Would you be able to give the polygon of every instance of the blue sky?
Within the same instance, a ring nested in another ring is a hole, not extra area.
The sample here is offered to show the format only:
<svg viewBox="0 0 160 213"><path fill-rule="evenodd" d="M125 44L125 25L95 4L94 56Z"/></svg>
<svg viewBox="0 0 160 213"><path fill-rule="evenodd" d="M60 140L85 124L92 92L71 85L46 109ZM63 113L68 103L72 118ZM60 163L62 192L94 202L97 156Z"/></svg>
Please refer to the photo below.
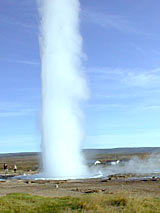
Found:
<svg viewBox="0 0 160 213"><path fill-rule="evenodd" d="M139 147L144 146L159 146L160 137L160 35L159 21L160 17L159 13L160 3L158 0L133 0L114 1L104 0L81 0L81 31L83 38L83 47L85 55L84 60L84 65L90 90L90 98L84 108L86 119L85 123L86 133L86 139L84 140L83 147L88 148ZM7 152L36 151L40 150L41 137L40 136L40 113L41 97L40 62L38 38L38 29L39 21L37 12L36 1L32 0L1 0L0 3L0 153Z"/></svg>

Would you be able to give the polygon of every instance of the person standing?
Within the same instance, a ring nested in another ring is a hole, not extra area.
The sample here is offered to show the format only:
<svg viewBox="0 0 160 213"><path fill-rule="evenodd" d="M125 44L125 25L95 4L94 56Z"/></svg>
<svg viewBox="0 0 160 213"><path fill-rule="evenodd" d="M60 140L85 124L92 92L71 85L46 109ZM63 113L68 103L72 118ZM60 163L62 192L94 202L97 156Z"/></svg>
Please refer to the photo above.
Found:
<svg viewBox="0 0 160 213"><path fill-rule="evenodd" d="M4 170L5 174L8 174L8 166L5 162L4 164Z"/></svg>

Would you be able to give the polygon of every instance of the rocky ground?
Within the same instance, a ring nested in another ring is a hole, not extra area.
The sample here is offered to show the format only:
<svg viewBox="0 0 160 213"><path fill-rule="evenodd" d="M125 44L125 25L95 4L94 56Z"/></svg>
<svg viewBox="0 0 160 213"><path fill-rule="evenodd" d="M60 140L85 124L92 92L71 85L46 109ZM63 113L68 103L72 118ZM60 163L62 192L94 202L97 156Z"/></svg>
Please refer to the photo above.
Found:
<svg viewBox="0 0 160 213"><path fill-rule="evenodd" d="M110 178L98 179L72 180L57 181L55 180L35 180L9 179L14 174L6 176L4 175L1 176L0 187L0 196L6 195L10 193L27 193L35 195L39 195L49 197L79 196L83 194L101 193L112 194L119 193L136 194L145 196L150 195L156 196L160 196L160 178L153 177L151 178L142 178L144 177L139 178L131 177L131 175L126 177L125 175L115 175L108 177Z"/></svg>
<svg viewBox="0 0 160 213"><path fill-rule="evenodd" d="M38 172L38 168L40 168L40 164L39 155L35 154L25 154L21 154L11 155L4 155L0 156L0 196L6 195L10 193L27 193L35 195L39 195L47 197L51 197L78 196L85 194L94 194L103 193L108 194L125 193L129 195L133 194L137 194L139 196L147 196L160 197L160 179L154 176L154 174L150 174L150 178L144 178L146 174L139 176L136 174L121 174L111 175L107 178L78 180L59 181L49 180L32 180L16 179L10 178L16 175L31 174L34 174ZM116 159L126 158L126 154L120 155L112 155L110 156L108 155L96 157L96 159L102 159L103 156L106 159L111 159L118 160ZM4 162L8 164L9 171L9 175L5 175L3 170L3 166ZM13 173L14 163L18 166L17 174ZM143 156L137 156L144 158L144 153L143 152Z"/></svg>

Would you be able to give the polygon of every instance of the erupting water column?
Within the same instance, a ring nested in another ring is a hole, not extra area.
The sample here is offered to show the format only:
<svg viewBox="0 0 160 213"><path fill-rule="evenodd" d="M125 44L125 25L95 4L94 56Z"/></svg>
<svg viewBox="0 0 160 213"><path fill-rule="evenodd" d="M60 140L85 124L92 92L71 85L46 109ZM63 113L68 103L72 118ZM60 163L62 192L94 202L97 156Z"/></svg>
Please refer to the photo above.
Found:
<svg viewBox="0 0 160 213"><path fill-rule="evenodd" d="M82 177L85 173L85 169L82 161L80 145L83 138L83 132L81 128L81 121L82 113L80 109L80 102L87 98L87 88L85 80L82 74L82 67L81 63L82 53L82 39L79 32L79 19L80 5L79 0L40 0L41 30L40 42L41 52L42 74L42 141L43 162L44 172L46 177L64 178L69 177Z"/></svg>

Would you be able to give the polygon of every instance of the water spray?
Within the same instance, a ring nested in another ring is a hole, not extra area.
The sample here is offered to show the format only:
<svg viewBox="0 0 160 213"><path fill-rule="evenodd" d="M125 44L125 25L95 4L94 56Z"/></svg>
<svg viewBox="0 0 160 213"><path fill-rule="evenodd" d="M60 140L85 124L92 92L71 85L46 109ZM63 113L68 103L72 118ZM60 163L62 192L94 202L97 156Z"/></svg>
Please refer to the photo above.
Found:
<svg viewBox="0 0 160 213"><path fill-rule="evenodd" d="M85 79L83 75L82 58L83 53L82 50L82 38L79 31L80 21L79 17L80 9L80 5L79 0L40 0L41 31L40 38L41 57L42 77L42 142L43 164L44 172L47 177L81 177L86 173L81 154L81 143L83 139L83 129L81 125L81 121L83 114L80 108L81 102L87 98L88 89L87 88Z"/></svg>

